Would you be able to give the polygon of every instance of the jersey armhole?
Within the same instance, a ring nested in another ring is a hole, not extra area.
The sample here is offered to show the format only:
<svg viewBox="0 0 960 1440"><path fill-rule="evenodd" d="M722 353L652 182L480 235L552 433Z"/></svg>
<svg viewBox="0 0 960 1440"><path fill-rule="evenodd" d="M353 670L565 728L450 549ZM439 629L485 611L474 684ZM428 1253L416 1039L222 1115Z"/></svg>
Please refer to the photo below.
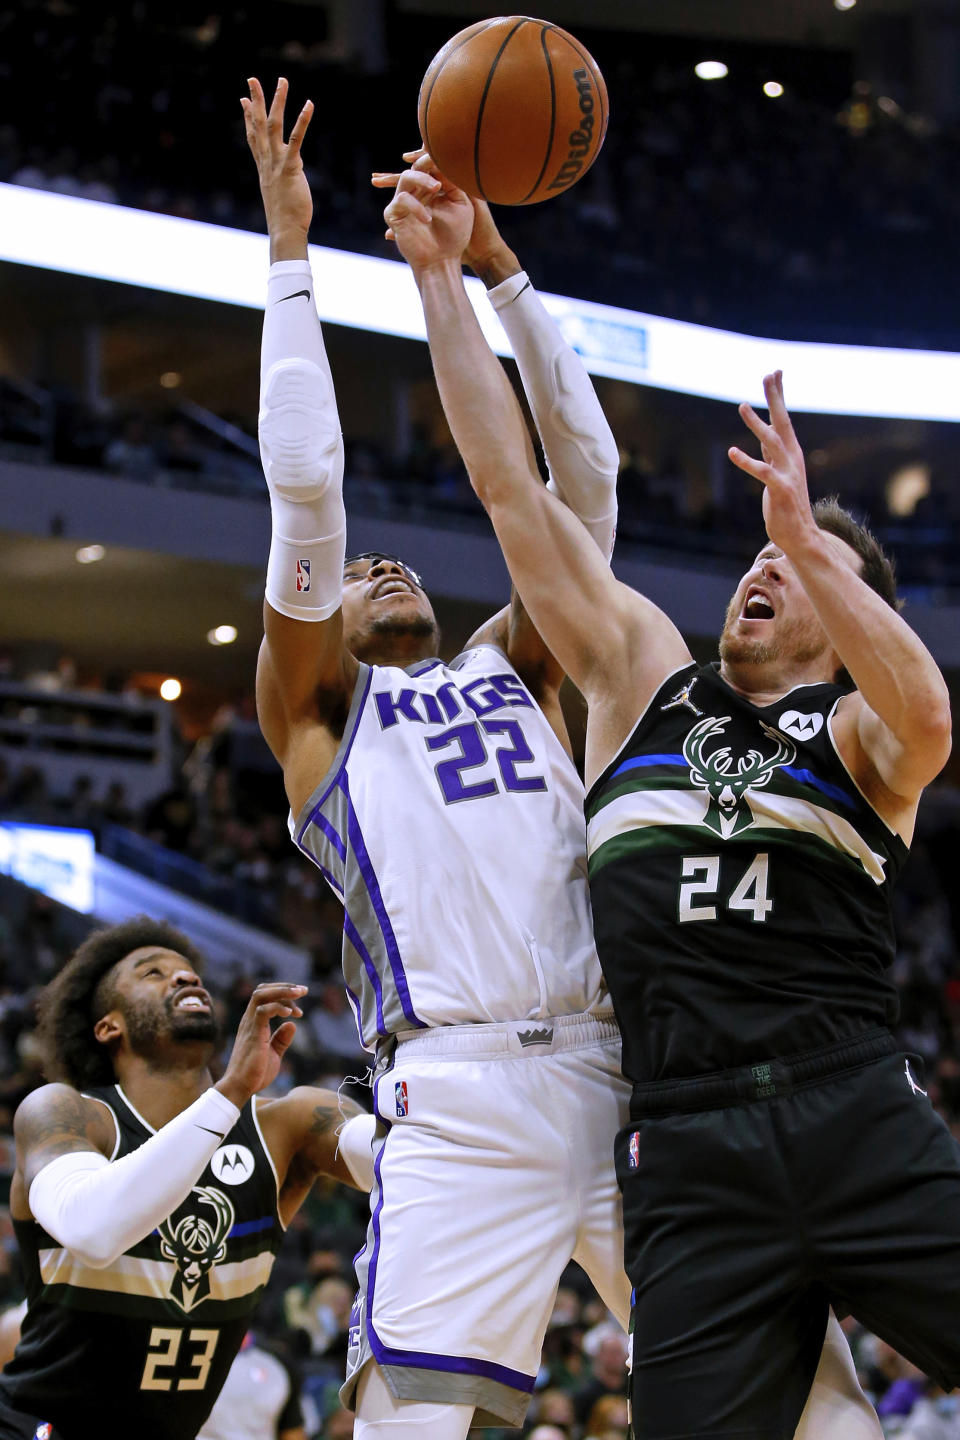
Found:
<svg viewBox="0 0 960 1440"><path fill-rule="evenodd" d="M286 1233L287 1227L283 1221L280 1210L280 1182L274 1159L263 1134L258 1115L258 1105L261 1097L256 1095L251 1098L250 1107L251 1115L261 1148L270 1167L274 1180L276 1195L276 1212L277 1220L282 1230Z"/></svg>
<svg viewBox="0 0 960 1440"><path fill-rule="evenodd" d="M831 747L838 761L862 800L869 808L890 835L908 850L906 843L896 830L888 824L885 818L876 808L861 788L841 753L834 734L833 723L839 704L850 693L854 693L849 691L837 698L826 720L826 728Z"/></svg>
<svg viewBox="0 0 960 1440"><path fill-rule="evenodd" d="M113 1121L115 1133L115 1140L113 1148L108 1158L112 1162L116 1157L121 1144L121 1133L118 1119L112 1107L105 1101L86 1092L80 1092L83 1098L93 1101L99 1104L105 1108Z"/></svg>
<svg viewBox="0 0 960 1440"><path fill-rule="evenodd" d="M609 778L613 768L620 759L629 744L636 734L637 730L653 708L658 698L670 682L682 672L691 668L698 672L702 668L692 659L670 671L656 688L647 703L640 712L624 739L587 790L585 801L588 805L599 787Z"/></svg>

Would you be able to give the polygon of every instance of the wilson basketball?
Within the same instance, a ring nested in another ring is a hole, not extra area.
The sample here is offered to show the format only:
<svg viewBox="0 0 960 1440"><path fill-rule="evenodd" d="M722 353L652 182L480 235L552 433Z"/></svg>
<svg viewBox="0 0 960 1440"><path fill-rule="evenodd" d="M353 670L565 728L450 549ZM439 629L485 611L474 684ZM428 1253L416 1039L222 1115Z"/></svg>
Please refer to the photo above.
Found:
<svg viewBox="0 0 960 1440"><path fill-rule="evenodd" d="M421 83L418 118L424 144L444 174L470 194L497 204L522 205L543 201L569 188L591 167L603 142L609 114L606 86L594 59L574 37L554 24L520 15L483 20L459 32L434 57Z"/></svg>

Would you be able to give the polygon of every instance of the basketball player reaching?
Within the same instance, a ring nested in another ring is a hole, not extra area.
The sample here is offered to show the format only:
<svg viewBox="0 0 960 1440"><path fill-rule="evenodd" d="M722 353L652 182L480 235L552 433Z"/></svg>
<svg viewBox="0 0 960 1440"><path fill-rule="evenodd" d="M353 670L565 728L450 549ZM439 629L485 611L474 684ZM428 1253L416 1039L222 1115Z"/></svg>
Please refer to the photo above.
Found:
<svg viewBox="0 0 960 1440"><path fill-rule="evenodd" d="M623 1035L624 1071L633 1083L630 1119L617 1140L628 1271L636 1289L633 1378L634 1424L638 1437L782 1440L793 1432L807 1395L832 1299L950 1389L960 1380L960 1151L888 1030L897 1012L896 990L886 973L894 953L890 890L907 855L921 791L950 753L950 709L945 683L929 653L897 613L892 568L875 540L834 502L810 506L801 451L786 411L779 374L764 380L770 421L743 405L741 415L762 446L762 461L734 448L730 458L761 483L767 539L726 611L718 664L698 666L666 614L614 578L568 512L540 485L523 419L502 369L483 338L462 285L461 257L473 231L473 208L466 195L408 171L385 215L421 290L436 375L450 427L530 615L587 700L588 851L596 938Z"/></svg>
<svg viewBox="0 0 960 1440"><path fill-rule="evenodd" d="M344 901L344 973L364 1043L378 1054L373 1098L378 1119L371 1227L358 1267L360 1286L345 1395L357 1388L358 1440L413 1432L424 1440L461 1440L472 1423L521 1423L538 1368L542 1340L562 1269L576 1257L622 1323L629 1314L629 1286L622 1269L622 1229L611 1157L612 1136L626 1115L619 1045L591 934L580 788L557 703L561 673L517 601L490 622L451 665L436 659L437 624L417 576L399 561L379 554L343 561L342 446L306 250L312 205L299 154L312 109L306 106L283 143L284 81L267 113L260 85L252 80L244 114L266 209L272 261L263 339L260 436L274 519L257 696L264 733L283 766L296 839ZM521 371L557 489L591 531L602 565L612 550L617 452L587 379L481 210L470 261L487 276L521 359ZM850 1382L847 1369L839 1388L828 1378L829 1405L855 1410L838 1395ZM478 1224L491 1240L478 1256Z"/></svg>
<svg viewBox="0 0 960 1440"><path fill-rule="evenodd" d="M294 1031L305 986L268 982L257 987L243 1016L223 1078L213 1085L208 1066L220 1039L209 995L199 979L199 957L187 938L165 923L140 918L93 933L43 993L40 1031L48 1073L59 1077L23 1100L14 1119L17 1155L10 1205L25 1275L28 1305L17 1350L0 1377L0 1438L29 1440L112 1440L132 1433L144 1440L194 1437L216 1400L271 1270L284 1229L321 1173L361 1187L368 1185L372 1118L331 1092L302 1086L277 1101L253 1098L275 1078Z"/></svg>

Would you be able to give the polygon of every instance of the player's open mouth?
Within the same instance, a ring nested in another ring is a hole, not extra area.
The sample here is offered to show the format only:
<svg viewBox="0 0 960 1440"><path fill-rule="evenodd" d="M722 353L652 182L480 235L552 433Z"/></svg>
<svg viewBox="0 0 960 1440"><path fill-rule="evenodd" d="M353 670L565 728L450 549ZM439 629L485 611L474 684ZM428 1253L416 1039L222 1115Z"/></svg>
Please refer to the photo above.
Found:
<svg viewBox="0 0 960 1440"><path fill-rule="evenodd" d="M174 1003L174 1008L180 1010L191 1010L203 1013L209 1013L211 1008L207 995L194 991L189 991L178 996Z"/></svg>
<svg viewBox="0 0 960 1440"><path fill-rule="evenodd" d="M740 619L750 621L765 621L774 619L775 611L765 592L756 587L750 587L747 593L741 613Z"/></svg>
<svg viewBox="0 0 960 1440"><path fill-rule="evenodd" d="M379 583L372 592L371 598L375 600L398 594L414 595L415 593L410 585L401 579L391 579Z"/></svg>

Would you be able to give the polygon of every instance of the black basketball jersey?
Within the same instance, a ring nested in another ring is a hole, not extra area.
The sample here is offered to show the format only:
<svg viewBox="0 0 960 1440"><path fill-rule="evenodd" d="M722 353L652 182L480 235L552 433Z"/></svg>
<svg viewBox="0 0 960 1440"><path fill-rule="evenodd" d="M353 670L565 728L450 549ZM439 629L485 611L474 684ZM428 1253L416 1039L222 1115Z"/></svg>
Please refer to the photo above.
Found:
<svg viewBox="0 0 960 1440"><path fill-rule="evenodd" d="M86 1267L33 1221L14 1221L27 1284L28 1310L15 1356L0 1377L0 1401L53 1424L66 1440L110 1440L133 1436L140 1440L191 1440L207 1416L222 1386L268 1278L283 1232L277 1209L277 1179L250 1102L184 1201L156 1230L105 1268ZM115 1085L86 1092L108 1105L116 1119L118 1138L113 1160L130 1153L155 1133Z"/></svg>
<svg viewBox="0 0 960 1440"><path fill-rule="evenodd" d="M897 1020L897 991L885 972L895 954L890 889L909 852L861 794L833 746L830 721L844 690L835 684L800 686L767 708L752 704L721 680L718 665L690 665L667 678L621 749L589 791L586 803L590 884L598 951L623 1034L624 1073L637 1083L694 1075L817 1048Z"/></svg>

